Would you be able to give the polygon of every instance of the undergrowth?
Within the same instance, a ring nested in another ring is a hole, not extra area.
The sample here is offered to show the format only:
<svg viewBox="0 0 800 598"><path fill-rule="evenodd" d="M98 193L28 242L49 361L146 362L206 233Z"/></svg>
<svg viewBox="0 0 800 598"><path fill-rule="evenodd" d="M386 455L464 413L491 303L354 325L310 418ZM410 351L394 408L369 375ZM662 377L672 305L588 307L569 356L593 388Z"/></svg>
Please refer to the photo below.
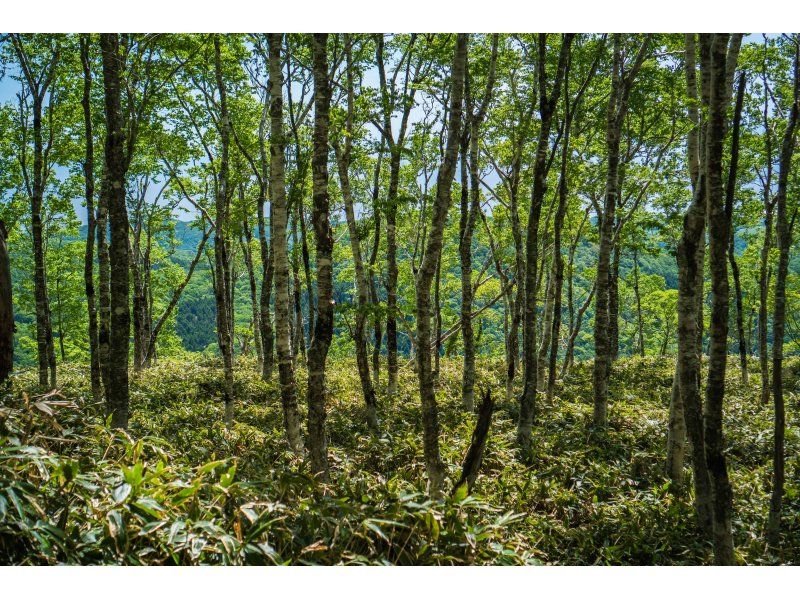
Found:
<svg viewBox="0 0 800 598"><path fill-rule="evenodd" d="M474 493L432 502L425 493L420 410L414 371L407 367L401 371L401 391L394 403L380 402L381 435L369 434L355 364L341 359L328 364L331 481L325 485L311 478L304 462L290 453L284 439L277 381L261 382L254 364L241 360L236 370L236 422L229 430L222 425L221 372L213 361L165 361L132 377L130 431L109 431L100 406L90 402L86 368L67 364L59 370L59 390L37 396L33 372L16 375L11 389L3 392L0 410L0 562L8 564L526 564L699 564L711 562L710 547L698 537L690 496L673 493L663 473L667 409L674 361L669 358L622 359L613 366L609 427L599 431L591 426L591 363L577 364L550 404L539 400L531 464L520 464L514 446L517 405L499 401ZM739 562L800 564L800 418L796 393L787 393L786 494L782 543L770 550L764 540L771 471L772 410L758 403L758 374L745 389L731 367L725 410L726 453L734 491L734 530ZM442 455L454 480L470 438L475 416L463 412L460 399L460 360L442 360L438 391ZM502 364L479 364L478 384L502 395ZM795 391L800 360L788 363L788 388ZM298 370L299 388L305 388L305 372Z"/></svg>

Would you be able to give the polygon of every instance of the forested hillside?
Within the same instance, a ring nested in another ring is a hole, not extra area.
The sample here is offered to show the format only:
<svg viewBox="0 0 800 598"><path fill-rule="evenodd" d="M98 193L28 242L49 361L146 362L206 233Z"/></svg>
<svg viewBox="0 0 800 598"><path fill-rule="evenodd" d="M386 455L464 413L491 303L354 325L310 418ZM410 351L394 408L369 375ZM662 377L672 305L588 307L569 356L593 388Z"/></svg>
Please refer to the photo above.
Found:
<svg viewBox="0 0 800 598"><path fill-rule="evenodd" d="M799 198L800 34L690 34L302 34L7 34L0 35L0 441L0 563L239 564L756 564L800 564L800 442L798 400L800 266L795 229Z"/></svg>

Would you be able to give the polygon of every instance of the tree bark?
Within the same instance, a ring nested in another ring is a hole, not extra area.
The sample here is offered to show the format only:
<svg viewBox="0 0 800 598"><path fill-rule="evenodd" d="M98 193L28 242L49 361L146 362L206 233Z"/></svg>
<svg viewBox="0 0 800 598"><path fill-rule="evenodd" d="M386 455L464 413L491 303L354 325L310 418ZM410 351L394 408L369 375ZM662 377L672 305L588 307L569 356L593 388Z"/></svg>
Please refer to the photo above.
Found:
<svg viewBox="0 0 800 598"><path fill-rule="evenodd" d="M274 267L272 249L273 236L267 239L265 216L265 207L269 174L266 145L266 130L269 113L269 104L266 98L259 126L260 185L257 206L258 214L257 218L259 235L259 247L261 259L262 275L260 298L260 320L263 358L262 379L269 380L272 376L274 365L274 330L270 314L270 307ZM272 226L272 218L269 225Z"/></svg>
<svg viewBox="0 0 800 598"><path fill-rule="evenodd" d="M290 313L289 304L289 276L288 253L286 230L288 217L285 181L285 137L283 127L283 101L282 94L283 78L281 68L281 43L283 34L267 34L269 49L269 80L271 129L270 142L270 180L272 215L271 222L271 237L273 245L275 288L275 317L276 339L284 420L289 446L296 453L303 452L303 443L301 435L289 324Z"/></svg>
<svg viewBox="0 0 800 598"><path fill-rule="evenodd" d="M216 275L214 287L218 344L223 363L224 376L223 399L225 408L224 417L227 426L233 423L234 394L233 371L233 343L232 294L230 269L229 246L227 235L230 205L230 177L229 154L231 127L227 104L227 92L222 73L220 34L214 34L214 63L216 83L219 95L219 119L220 147L219 169L215 192L215 218L214 259Z"/></svg>
<svg viewBox="0 0 800 598"><path fill-rule="evenodd" d="M430 290L443 242L442 238L451 201L451 188L457 157L462 119L465 72L467 59L468 34L458 34L452 63L449 117L446 148L438 174L437 192L432 210L432 221L425 251L416 279L416 302L418 358L418 375L422 408L425 462L429 480L429 492L434 497L441 495L445 474L445 467L441 460L439 449L439 435L438 412L431 372L431 303Z"/></svg>
<svg viewBox="0 0 800 598"><path fill-rule="evenodd" d="M574 34L563 34L557 68L550 94L547 89L546 58L547 50L546 46L547 34L539 34L538 44L537 71L539 86L539 99L540 127L534 166L532 194L526 233L525 256L523 342L524 370L524 388L520 400L520 410L517 429L517 440L523 460L529 459L532 447L532 428L535 416L537 385L536 316L536 290L538 273L539 247L538 231L542 205L546 189L546 181L548 165L547 160L553 116L560 97L561 87Z"/></svg>
<svg viewBox="0 0 800 598"><path fill-rule="evenodd" d="M87 298L88 328L90 363L90 380L93 400L98 401L102 393L99 356L97 311L94 282L94 244L96 232L96 218L94 200L94 149L93 128L91 114L91 98L92 76L89 51L90 40L88 35L80 35L80 54L83 71L83 93L81 101L84 119L85 143L85 157L83 166L87 214L87 233L84 263L84 284Z"/></svg>
<svg viewBox="0 0 800 598"><path fill-rule="evenodd" d="M795 142L800 106L800 40L794 35L792 41L795 45L793 101L782 143L776 200L777 213L776 234L779 253L778 268L775 284L775 301L773 321L773 371L772 390L774 406L773 477L767 529L767 540L774 546L778 544L780 538L782 503L784 491L785 465L784 443L785 433L785 409L783 391L783 352L786 318L786 282L788 275L790 252L792 245L792 231L796 214L796 207L790 223L787 211L787 201L789 174L795 147Z"/></svg>
<svg viewBox="0 0 800 598"><path fill-rule="evenodd" d="M679 287L678 306L678 361L675 374L679 379L679 398L674 395L671 404L670 422L675 423L679 417L684 417L686 433L691 442L695 504L699 527L705 536L710 537L712 529L711 494L710 480L706 462L700 390L700 355L698 339L702 333L702 316L699 309L702 299L703 250L705 241L706 205L705 160L700 150L703 146L705 123L701 122L696 75L697 61L694 34L686 34L686 75L689 98L689 116L693 126L688 135L687 157L693 192L693 199L684 217L682 236L677 251ZM680 425L670 425L667 462L671 471L683 461L678 453L683 450ZM703 34L700 39L700 54L704 73L708 70L710 47L708 36ZM702 97L706 98L707 78L704 74L702 83Z"/></svg>
<svg viewBox="0 0 800 598"><path fill-rule="evenodd" d="M13 338L15 329L13 311L11 269L7 244L7 230L4 222L0 219L0 386L5 383L13 369Z"/></svg>
<svg viewBox="0 0 800 598"><path fill-rule="evenodd" d="M614 351L611 345L610 318L615 315L610 308L610 298L611 254L614 242L615 211L619 196L619 181L620 147L622 126L628 109L628 98L635 78L645 58L651 37L647 36L640 46L633 64L625 73L621 34L614 34L613 49L612 86L607 109L606 137L607 165L604 203L600 226L595 307L595 325L594 334L595 356L593 371L593 389L594 401L593 420L595 425L604 427L607 423L608 384Z"/></svg>
<svg viewBox="0 0 800 598"><path fill-rule="evenodd" d="M326 407L325 370L327 354L332 339L334 314L332 263L333 241L330 219L330 201L328 189L328 157L329 115L331 94L328 76L327 43L328 34L313 34L312 43L315 118L314 123L312 168L313 180L313 213L312 217L315 235L317 278L317 316L308 355L308 445L312 473L327 479L328 469L327 440L325 431Z"/></svg>
<svg viewBox="0 0 800 598"><path fill-rule="evenodd" d="M726 183L725 198L726 217L732 225L729 232L728 259L734 282L738 347L741 377L743 385L748 385L747 354L747 345L744 332L742 291L739 268L735 256L735 238L732 214L734 204L739 155L740 131L741 117L743 108L746 80L745 73L741 72L739 80L733 123L731 153L731 159Z"/></svg>
<svg viewBox="0 0 800 598"><path fill-rule="evenodd" d="M253 260L253 256L251 247L252 235L248 218L245 216L242 224L243 228L243 236L239 238L247 272L251 303L253 337L259 370L263 372L263 348L261 334L262 327L260 322L261 318L260 304Z"/></svg>
<svg viewBox="0 0 800 598"><path fill-rule="evenodd" d="M362 257L361 246L353 204L349 173L352 144L352 132L354 128L355 95L352 59L352 40L350 34L344 34L346 63L347 107L346 131L342 148L339 143L334 146L337 160L338 171L349 235L355 273L355 283L357 295L357 309L355 319L354 340L358 372L363 396L367 410L367 423L372 430L378 430L377 409L375 391L370 374L366 330L370 291Z"/></svg>
<svg viewBox="0 0 800 598"><path fill-rule="evenodd" d="M475 362L475 342L472 324L473 293L472 276L472 242L478 214L481 210L480 199L478 158L480 127L486 116L494 85L498 42L498 34L493 34L492 39L492 49L485 91L476 110L473 104L469 84L469 74L465 74L465 85L468 113L465 119L464 135L468 142L468 161L465 150L460 168L469 170L469 201L466 201L466 192L462 189L462 198L459 243L462 294L461 309L461 328L464 352L462 374L462 402L465 410L470 412L474 410Z"/></svg>
<svg viewBox="0 0 800 598"><path fill-rule="evenodd" d="M130 326L128 217L125 194L125 180L128 164L124 151L125 138L121 104L121 61L118 34L101 34L100 41L102 56L106 122L105 165L103 191L107 198L111 237L109 252L110 282L110 324L108 366L108 377L109 383L106 387L106 401L112 427L127 428L129 412L128 370Z"/></svg>
<svg viewBox="0 0 800 598"><path fill-rule="evenodd" d="M707 216L709 224L709 263L711 274L711 309L708 377L706 388L704 419L704 433L706 445L706 459L710 476L713 502L713 534L715 563L719 565L735 565L731 525L732 495L724 453L722 421L726 374L729 307L729 288L727 268L728 237L730 224L725 212L725 195L723 175L723 154L726 131L726 116L730 95L727 89L727 61L736 59L736 54L729 56L729 34L714 34L711 46L711 78L706 141L707 197Z"/></svg>
<svg viewBox="0 0 800 598"><path fill-rule="evenodd" d="M44 99L51 90L59 57L58 47L53 51L49 60L39 73L35 73L30 69L28 57L19 33L10 36L24 79L32 100L33 136L33 158L32 173L23 172L31 206L31 230L33 242L34 270L34 289L37 351L38 359L39 386L52 388L56 387L56 362L47 284L46 267L44 256L44 233L42 217L43 202L50 166L45 157L49 154L50 142L46 146L43 138L42 121ZM26 169L24 159L22 169ZM22 126L27 127L27 121ZM27 152L27 147L21 151Z"/></svg>

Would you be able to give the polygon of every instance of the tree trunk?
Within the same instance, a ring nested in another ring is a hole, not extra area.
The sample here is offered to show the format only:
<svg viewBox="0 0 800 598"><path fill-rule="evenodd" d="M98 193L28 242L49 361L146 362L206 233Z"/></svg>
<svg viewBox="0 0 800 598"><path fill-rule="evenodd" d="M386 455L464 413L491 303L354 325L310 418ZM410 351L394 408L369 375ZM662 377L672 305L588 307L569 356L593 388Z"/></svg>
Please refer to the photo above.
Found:
<svg viewBox="0 0 800 598"><path fill-rule="evenodd" d="M624 72L621 34L614 34L611 92L607 109L606 139L607 165L603 212L600 216L600 240L599 244L595 306L595 325L594 334L595 356L593 372L593 388L594 402L593 419L596 426L605 426L607 422L608 384L612 361L616 354L613 345L617 340L613 335L612 319L617 317L615 305L612 300L616 300L615 288L611 283L612 270L611 257L614 241L615 212L619 197L619 183L620 147L622 127L628 108L628 97L635 77L642 63L650 40L649 35L641 45L635 62L628 72Z"/></svg>
<svg viewBox="0 0 800 598"><path fill-rule="evenodd" d="M639 281L638 251L634 248L633 256L634 264L633 274L634 280L633 285L633 289L635 297L637 318L637 340L639 356L644 358L645 354L645 349L643 329L643 319ZM665 332L665 339L668 339L668 335Z"/></svg>
<svg viewBox="0 0 800 598"><path fill-rule="evenodd" d="M39 386L52 388L56 386L56 365L50 306L47 286L46 265L44 257L44 232L42 218L43 202L50 166L46 161L42 127L43 102L53 83L55 68L59 58L59 51L55 48L49 61L40 73L34 73L30 70L28 57L18 34L10 34L10 38L19 62L21 71L32 100L33 134L33 171L29 176L26 172L25 178L31 206L31 230L33 243L34 273L33 272ZM47 148L49 154L50 142Z"/></svg>
<svg viewBox="0 0 800 598"><path fill-rule="evenodd" d="M306 342L302 309L302 286L300 278L299 247L297 232L298 226L298 218L296 212L292 218L291 234L292 236L292 255L291 255L293 279L292 296L294 309L293 332L293 358L296 362L300 355L305 363L306 359Z"/></svg>
<svg viewBox="0 0 800 598"><path fill-rule="evenodd" d="M125 181L127 166L124 151L124 136L121 103L121 66L122 58L119 53L119 34L101 34L100 39L102 54L106 123L105 164L103 191L107 201L111 238L109 253L110 283L110 324L108 366L108 377L109 383L106 387L106 401L112 427L127 429L129 410L128 368L130 327L128 218L125 193Z"/></svg>
<svg viewBox="0 0 800 598"><path fill-rule="evenodd" d="M352 43L350 34L344 34L345 40L347 91L347 114L346 131L344 135L343 150L338 144L334 147L336 155L339 176L354 266L357 297L357 308L355 320L354 340L357 365L362 392L367 410L367 423L372 430L378 430L377 409L375 392L370 374L366 330L370 291L361 253L361 247L355 215L349 176L350 159L352 144L352 138L350 132L354 126L355 96L351 58Z"/></svg>
<svg viewBox="0 0 800 598"><path fill-rule="evenodd" d="M13 313L11 268L7 244L7 230L4 222L0 219L0 386L5 383L13 369L13 339L15 327Z"/></svg>
<svg viewBox="0 0 800 598"><path fill-rule="evenodd" d="M226 425L233 424L234 393L233 372L233 325L231 308L232 304L232 288L230 270L229 245L227 237L230 204L229 153L231 126L227 105L227 93L222 74L220 35L214 34L215 77L219 95L219 116L220 150L218 180L216 187L215 202L215 227L214 250L216 281L214 288L215 296L218 344L223 363L224 376L223 397L225 408L224 416Z"/></svg>
<svg viewBox="0 0 800 598"><path fill-rule="evenodd" d="M765 405L769 402L770 392L769 358L768 341L768 304L770 269L769 264L769 255L772 245L773 212L771 205L766 207L764 220L765 224L765 238L761 249L759 273L759 298L758 321L758 331L759 363L761 375L761 403Z"/></svg>
<svg viewBox="0 0 800 598"><path fill-rule="evenodd" d="M726 216L731 223L731 227L729 233L728 258L734 282L736 310L736 321L741 378L743 385L748 385L747 354L747 345L744 332L742 291L739 268L735 256L735 236L732 215L735 196L737 171L738 167L741 117L744 99L746 79L743 71L740 76L735 109L732 135L731 158L726 184L725 201Z"/></svg>
<svg viewBox="0 0 800 598"><path fill-rule="evenodd" d="M332 265L333 240L330 222L330 202L328 190L328 158L329 114L331 94L328 76L327 43L328 34L313 34L312 43L315 118L314 123L312 168L313 180L313 222L315 237L317 276L317 316L308 355L308 443L310 458L311 472L325 479L328 474L327 440L325 431L326 407L325 370L327 354L332 339L334 313Z"/></svg>
<svg viewBox="0 0 800 598"><path fill-rule="evenodd" d="M96 218L94 202L94 158L93 129L91 117L91 96L92 76L89 52L90 42L88 35L80 35L80 52L84 81L82 100L85 132L85 158L83 166L87 213L87 233L84 263L84 282L87 300L89 349L90 359L90 377L92 396L95 401L99 400L102 392L98 343L98 332L97 311L94 282L94 244L96 232Z"/></svg>
<svg viewBox="0 0 800 598"><path fill-rule="evenodd" d="M384 139L382 143L374 173L372 200L374 224L374 234L373 243L368 264L368 276L370 300L373 307L373 335L374 339L372 355L372 364L373 386L376 392L380 387L380 358L383 333L382 328L382 320L379 314L380 300L377 290L376 275L376 267L378 252L380 245L381 217L378 201L380 181L380 172L383 156L383 147Z"/></svg>
<svg viewBox="0 0 800 598"><path fill-rule="evenodd" d="M535 416L537 385L536 316L536 290L539 264L538 231L542 205L545 194L550 131L555 110L558 103L561 90L561 85L574 34L564 34L562 37L557 69L550 93L548 95L546 70L547 34L539 34L538 45L537 71L539 83L539 97L540 129L534 166L532 194L527 229L525 253L526 257L524 287L523 351L524 361L524 387L520 402L520 410L517 431L517 441L524 461L530 457L532 446L532 428Z"/></svg>
<svg viewBox="0 0 800 598"><path fill-rule="evenodd" d="M468 154L465 146L462 155L462 171L469 169L469 201L467 201L466 189L462 189L462 198L459 243L459 251L461 263L461 275L462 297L460 317L464 352L462 376L462 402L465 410L470 412L474 410L475 362L475 340L472 325L473 292L472 277L472 241L478 215L481 210L480 199L480 183L478 159L480 127L486 115L494 84L497 53L498 37L496 33L492 37L492 50L485 92L476 111L469 90L469 76L465 74L465 85L468 113L465 119L464 137L468 144ZM462 186L467 178L462 175Z"/></svg>
<svg viewBox="0 0 800 598"><path fill-rule="evenodd" d="M465 78L467 93L466 120L469 124L464 127L461 146L461 205L459 225L459 251L461 278L461 305L460 309L461 331L463 347L462 384L462 406L468 412L472 412L474 407L475 363L475 347L471 316L473 299L472 290L472 239L475 226L475 211L479 208L478 189L473 187L475 197L470 197L468 175L468 146L471 159L473 140L474 135L475 155L474 160L477 161L477 127L469 127L472 116L471 98L469 92L468 73Z"/></svg>
<svg viewBox="0 0 800 598"><path fill-rule="evenodd" d="M613 245L609 283L609 313L608 317L609 325L609 345L611 353L611 362L616 361L619 355L619 275L621 252L621 245L619 240L616 240ZM618 194L621 190L621 184L618 182ZM614 229L616 232L617 228L615 225Z"/></svg>
<svg viewBox="0 0 800 598"><path fill-rule="evenodd" d="M726 90L727 60L737 60L728 56L729 34L714 34L711 50L711 80L706 141L707 197L707 214L709 225L709 262L712 285L709 360L704 417L704 433L706 445L706 456L711 482L713 505L714 560L717 565L730 565L735 563L731 528L732 494L724 453L722 421L726 374L729 307L729 291L727 267L728 235L731 227L725 212L725 195L723 175L723 156L729 95Z"/></svg>
<svg viewBox="0 0 800 598"><path fill-rule="evenodd" d="M243 238L239 238L247 271L251 303L253 336L259 370L263 372L263 348L261 334L262 327L260 322L261 316L260 305L252 252L252 233L248 219L245 214L243 222ZM243 197L243 188L241 193Z"/></svg>
<svg viewBox="0 0 800 598"><path fill-rule="evenodd" d="M686 434L691 442L695 503L699 526L705 536L710 537L712 529L711 486L706 462L700 390L700 355L698 343L703 325L699 307L702 300L703 253L706 216L706 190L703 147L705 124L701 122L697 91L695 38L694 34L686 34L686 70L687 86L690 100L689 113L693 128L688 134L687 157L693 190L693 199L684 217L682 236L677 251L679 288L678 305L678 361L675 375L679 377L680 398L671 402L670 422L674 422L682 415L685 421ZM675 435L668 438L669 451L667 462L673 464L681 462L678 452L684 450L680 435L680 425L669 427ZM706 72L710 50L707 34L701 37L701 60ZM707 85L705 75L702 84L704 98Z"/></svg>
<svg viewBox="0 0 800 598"><path fill-rule="evenodd" d="M451 75L450 108L446 147L439 170L436 196L432 209L432 221L425 251L416 279L416 302L418 358L418 374L422 407L425 464L429 480L429 491L434 498L441 494L446 470L439 453L439 438L438 411L431 373L431 285L443 244L442 238L451 201L451 188L457 157L462 118L464 85L468 42L468 34L458 34L453 59Z"/></svg>
<svg viewBox="0 0 800 598"><path fill-rule="evenodd" d="M275 287L275 317L276 339L284 420L289 446L296 453L303 452L303 443L301 435L289 324L290 313L289 304L289 274L287 236L287 226L288 214L286 201L283 114L281 56L282 34L267 34L269 49L269 80L271 131L270 140L270 180L272 215L271 222L271 238L273 245L273 252Z"/></svg>
<svg viewBox="0 0 800 598"><path fill-rule="evenodd" d="M793 102L783 140L781 153L776 200L777 211L776 234L779 253L778 269L775 285L775 303L773 321L773 375L772 390L774 406L773 479L766 538L775 547L778 543L780 537L782 502L784 492L785 464L784 446L785 430L785 409L783 393L783 352L786 318L786 286L792 242L792 230L796 213L796 208L790 224L787 212L787 192L789 177L794 150L800 99L800 42L794 35L795 52L794 59L794 85Z"/></svg>

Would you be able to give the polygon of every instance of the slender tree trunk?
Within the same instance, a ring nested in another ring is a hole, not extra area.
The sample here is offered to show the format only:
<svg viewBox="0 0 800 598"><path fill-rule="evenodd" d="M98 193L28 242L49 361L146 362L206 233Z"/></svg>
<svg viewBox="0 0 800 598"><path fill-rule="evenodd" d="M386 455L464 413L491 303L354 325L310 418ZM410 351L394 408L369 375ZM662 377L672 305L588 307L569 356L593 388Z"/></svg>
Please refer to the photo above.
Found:
<svg viewBox="0 0 800 598"><path fill-rule="evenodd" d="M268 34L269 56L269 80L271 131L270 140L270 180L272 215L271 220L271 236L273 247L275 290L275 315L276 339L282 402L287 439L290 447L296 453L302 452L303 448L300 426L289 323L290 314L289 303L289 274L287 236L288 213L286 200L283 115L281 56L282 34Z"/></svg>
<svg viewBox="0 0 800 598"><path fill-rule="evenodd" d="M769 269L769 254L772 247L773 212L771 200L765 210L765 233L764 242L761 249L759 272L759 297L758 320L758 345L759 363L761 375L761 403L765 405L769 402L770 394L770 385L768 339L768 303L770 274Z"/></svg>
<svg viewBox="0 0 800 598"><path fill-rule="evenodd" d="M85 157L83 165L87 214L87 233L84 263L84 282L87 300L90 367L90 378L93 400L98 401L102 393L98 344L98 334L97 311L94 282L94 244L96 232L96 218L94 202L94 158L93 129L91 117L91 97L92 75L89 53L90 41L88 35L80 35L80 53L84 80L83 93L81 102L83 107L85 138Z"/></svg>
<svg viewBox="0 0 800 598"><path fill-rule="evenodd" d="M555 387L557 358L561 332L562 308L562 296L564 277L564 262L561 245L562 237L562 231L568 203L567 188L567 173L570 145L571 114L568 114L564 127L564 133L562 143L562 159L558 190L558 203L554 223L553 254L551 270L552 299L552 319L550 337L551 341L549 350L547 386L547 399L550 403L553 399ZM568 85L569 65L565 74L565 97L569 102L569 89Z"/></svg>
<svg viewBox="0 0 800 598"><path fill-rule="evenodd" d="M613 243L611 266L609 274L609 305L608 309L609 335L609 345L611 353L611 362L616 361L619 355L619 277L621 246L619 240ZM621 193L621 183L618 181L618 193ZM614 229L616 232L617 228L615 225Z"/></svg>
<svg viewBox="0 0 800 598"><path fill-rule="evenodd" d="M224 375L223 397L225 408L224 416L226 425L233 424L234 393L233 370L232 289L230 270L229 245L227 237L230 204L229 153L231 127L227 104L227 94L222 72L220 35L215 33L214 40L216 82L219 94L219 125L221 152L219 160L219 169L215 200L215 227L214 250L216 278L215 295L217 332L219 348L223 363Z"/></svg>
<svg viewBox="0 0 800 598"><path fill-rule="evenodd" d="M15 34L10 36L15 49L28 90L32 98L33 136L33 170L30 177L31 181L28 187L31 207L31 228L33 243L34 269L33 273L37 348L39 379L39 386L54 388L56 384L56 366L50 307L47 285L46 266L44 255L44 232L42 218L43 201L47 180L49 165L45 164L45 148L43 139L42 122L43 102L53 81L55 66L58 60L58 50L54 51L49 64L41 73L34 73L29 70L28 59L20 41Z"/></svg>
<svg viewBox="0 0 800 598"><path fill-rule="evenodd" d="M302 286L300 277L299 246L297 233L298 225L298 219L296 213L292 219L291 233L292 235L292 256L291 256L293 276L293 291L292 295L294 308L293 346L293 357L295 361L302 355L304 363L306 360L306 342L302 309Z"/></svg>
<svg viewBox="0 0 800 598"><path fill-rule="evenodd" d="M787 202L789 174L795 147L795 141L800 104L800 40L794 35L792 40L795 45L794 66L794 86L793 101L782 144L776 201L777 211L776 234L779 253L778 269L775 285L775 303L773 321L774 336L773 341L773 375L772 390L774 405L773 480L767 528L767 540L774 546L778 544L780 538L782 503L784 491L785 465L784 443L785 433L785 409L783 391L783 351L786 317L786 282L788 275L790 252L792 245L792 230L797 211L796 207L790 223L787 211Z"/></svg>
<svg viewBox="0 0 800 598"><path fill-rule="evenodd" d="M330 219L330 202L328 190L328 158L329 114L331 94L328 76L327 43L328 34L313 34L312 43L315 118L314 123L312 168L313 178L313 211L312 218L315 235L317 278L317 316L308 355L308 444L312 473L327 479L328 471L327 440L325 431L326 407L325 370L327 354L332 339L334 314L332 263L333 241Z"/></svg>
<svg viewBox="0 0 800 598"><path fill-rule="evenodd" d="M725 197L726 216L731 223L729 234L729 242L727 255L734 282L736 310L736 321L741 378L744 385L748 385L747 354L747 345L744 332L743 313L743 301L739 267L735 257L735 238L732 214L734 204L739 155L740 127L744 99L746 79L743 71L740 76L735 109L732 135L731 158L726 184Z"/></svg>
<svg viewBox="0 0 800 598"><path fill-rule="evenodd" d="M418 374L422 407L425 464L428 475L430 495L437 498L442 492L445 473L445 467L440 457L439 442L438 410L431 373L431 285L443 244L442 238L451 201L451 186L457 159L458 147L462 123L463 100L468 41L468 34L458 34L454 54L451 73L450 105L446 147L439 170L436 196L433 204L431 226L424 255L416 278L416 302L418 358Z"/></svg>
<svg viewBox="0 0 800 598"><path fill-rule="evenodd" d="M700 389L700 349L698 340L702 334L702 316L699 309L702 301L703 249L705 241L706 206L705 159L699 148L703 147L705 124L701 123L697 89L696 70L697 64L694 34L686 34L686 70L687 86L690 99L689 116L694 128L688 133L687 156L693 191L693 199L684 217L682 236L677 251L679 288L678 305L678 361L675 374L679 379L679 398L673 394L670 417L670 436L668 440L668 470L672 471L682 460L679 453L683 450L683 443L680 437L681 427L674 423L682 416L685 421L686 434L691 442L695 504L700 528L706 537L710 537L712 529L711 486L705 456L705 447ZM703 72L707 71L710 49L707 35L702 35L700 41ZM707 78L704 74L702 84L704 98L706 94Z"/></svg>
<svg viewBox="0 0 800 598"><path fill-rule="evenodd" d="M382 320L379 314L380 300L377 289L376 276L376 264L380 245L381 219L381 212L378 205L378 198L380 182L380 171L383 158L383 140L374 172L372 200L374 224L373 244L368 264L368 276L370 299L373 309L373 339L372 364L373 386L376 392L380 387L380 358L383 333L382 328Z"/></svg>
<svg viewBox="0 0 800 598"><path fill-rule="evenodd" d="M633 256L634 263L633 274L633 289L635 297L637 318L637 338L639 357L645 357L645 349L643 329L643 319L639 281L639 274L638 253L636 249L634 249ZM665 333L665 339L668 338Z"/></svg>
<svg viewBox="0 0 800 598"><path fill-rule="evenodd" d="M390 179L387 196L386 215L387 276L386 288L387 294L386 340L387 354L387 398L391 403L397 394L398 376L397 305L397 293L398 277L396 224L400 158L400 148L395 146L391 148L390 159Z"/></svg>
<svg viewBox="0 0 800 598"><path fill-rule="evenodd" d="M270 310L273 276L272 235L267 239L265 216L265 208L269 171L266 146L266 128L268 123L269 103L265 100L258 132L260 171L259 191L257 205L257 217L259 236L259 247L261 259L262 275L260 298L260 321L263 357L262 372L262 379L269 380L272 376L274 365L274 330L271 319Z"/></svg>
<svg viewBox="0 0 800 598"><path fill-rule="evenodd" d="M466 180L466 171L462 175L462 185L469 188L469 200L467 201L466 189L462 189L462 198L459 243L459 250L461 265L462 300L461 305L461 327L464 350L462 377L462 402L466 411L474 411L475 363L475 341L472 323L473 293L472 274L472 242L477 218L481 211L479 166L478 161L480 127L486 115L494 84L498 37L495 33L492 38L492 51L485 91L479 105L475 108L469 86L469 74L465 75L465 85L468 113L465 119L464 135L466 143L462 153L462 171L469 170L469 184L465 186Z"/></svg>
<svg viewBox="0 0 800 598"><path fill-rule="evenodd" d="M686 425L684 417L684 408L680 384L681 380L680 365L681 361L679 357L676 361L676 369L671 388L667 444L666 452L667 456L666 463L666 473L671 482L673 492L679 494L683 492L685 481L684 467L686 443Z"/></svg>
<svg viewBox="0 0 800 598"><path fill-rule="evenodd" d="M729 95L726 90L727 60L735 59L728 56L729 34L714 34L711 50L711 77L706 155L709 238L709 261L712 285L709 360L704 417L704 433L706 445L706 456L711 482L713 505L713 522L714 560L719 565L735 564L731 529L732 495L724 453L722 421L726 374L729 308L729 293L727 265L728 238L730 223L725 212L725 195L723 175L723 156Z"/></svg>
<svg viewBox="0 0 800 598"><path fill-rule="evenodd" d="M361 252L361 247L355 214L349 176L350 159L352 144L352 138L349 133L344 135L343 150L337 143L334 147L336 153L339 177L354 264L357 299L357 308L355 322L354 338L357 365L362 392L367 410L367 422L371 429L378 430L376 397L369 369L369 361L366 332L366 327L370 292ZM347 132L352 131L354 124L355 96L351 59L352 43L350 34L344 34L345 40L347 91Z"/></svg>
<svg viewBox="0 0 800 598"><path fill-rule="evenodd" d="M472 308L472 239L475 225L474 212L479 206L473 206L473 200L470 196L468 174L468 147L471 154L472 137L476 132L474 127L465 126L461 146L461 207L459 225L459 252L461 276L461 303L460 314L463 349L462 382L462 403L465 410L471 413L474 409L475 361L475 347L471 316ZM472 120L472 107L467 74L466 79L467 114L466 121ZM474 203L478 203L478 189L475 189ZM474 140L477 154L477 139Z"/></svg>
<svg viewBox="0 0 800 598"><path fill-rule="evenodd" d="M129 339L130 335L128 218L125 194L125 181L127 166L124 151L124 136L121 103L121 66L122 58L119 53L119 34L101 34L100 39L102 54L106 121L105 164L103 191L107 198L111 237L109 252L110 284L110 324L108 366L108 377L109 383L106 387L106 401L112 427L127 429L129 410L128 364L129 358Z"/></svg>
<svg viewBox="0 0 800 598"><path fill-rule="evenodd" d="M13 311L11 269L7 244L7 230L4 222L0 219L0 386L5 383L13 369L13 338L15 329Z"/></svg>
<svg viewBox="0 0 800 598"><path fill-rule="evenodd" d="M308 343L302 316L302 295L300 292L300 287L298 284L298 305L300 309L299 313L299 337L302 343L304 355L310 342L310 338L315 328L316 310L316 302L312 280L310 260L310 253L308 247L307 234L305 216L305 209L303 197L299 196L297 199L297 215L295 225L299 224L301 247L301 252L305 281L307 299L308 321Z"/></svg>
<svg viewBox="0 0 800 598"><path fill-rule="evenodd" d="M533 185L527 228L525 249L526 261L525 265L523 339L524 373L524 387L520 402L520 410L517 429L517 440L523 460L529 459L532 447L532 429L535 416L537 384L536 311L537 280L539 273L539 229L541 210L545 192L547 172L547 160L553 116L560 97L562 80L566 69L570 48L574 35L565 33L562 37L557 69L550 93L548 95L546 70L547 34L539 34L538 43L537 71L539 83L539 97L540 127L534 166Z"/></svg>
<svg viewBox="0 0 800 598"><path fill-rule="evenodd" d="M253 337L257 358L259 371L263 371L263 348L261 334L262 327L260 322L261 318L261 314L258 293L252 250L252 233L249 222L246 215L243 221L243 236L240 240L240 242L247 271L250 294L252 319Z"/></svg>
<svg viewBox="0 0 800 598"><path fill-rule="evenodd" d="M101 192L98 203L96 228L98 263L98 355L103 388L107 390L112 383L109 371L111 306L110 301L110 259L108 243L108 193L105 187L101 186ZM103 170L103 186L107 177L105 164Z"/></svg>

